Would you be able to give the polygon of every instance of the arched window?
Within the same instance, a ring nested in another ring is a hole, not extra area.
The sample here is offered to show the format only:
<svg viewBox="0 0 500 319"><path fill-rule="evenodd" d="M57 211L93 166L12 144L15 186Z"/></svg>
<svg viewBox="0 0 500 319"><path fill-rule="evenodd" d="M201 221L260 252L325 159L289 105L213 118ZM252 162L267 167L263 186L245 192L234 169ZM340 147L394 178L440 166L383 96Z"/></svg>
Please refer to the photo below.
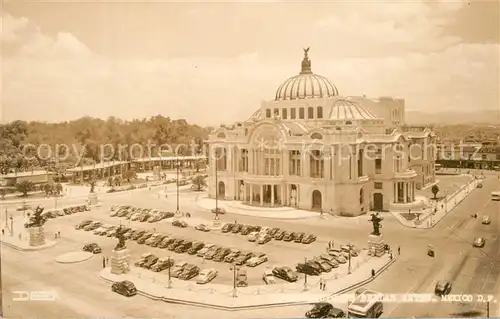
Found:
<svg viewBox="0 0 500 319"><path fill-rule="evenodd" d="M322 119L323 117L323 110L321 106L318 106L316 111L317 113L317 117L318 119Z"/></svg>
<svg viewBox="0 0 500 319"><path fill-rule="evenodd" d="M271 118L271 109L266 109L266 118Z"/></svg>
<svg viewBox="0 0 500 319"><path fill-rule="evenodd" d="M315 139L319 140L324 138L323 137L320 133L314 132L316 133L311 134L311 139Z"/></svg>
<svg viewBox="0 0 500 319"><path fill-rule="evenodd" d="M308 119L314 119L314 108L312 107L308 107Z"/></svg>
<svg viewBox="0 0 500 319"><path fill-rule="evenodd" d="M305 111L303 107L302 107L300 108L299 109L299 119L304 119L305 115Z"/></svg>

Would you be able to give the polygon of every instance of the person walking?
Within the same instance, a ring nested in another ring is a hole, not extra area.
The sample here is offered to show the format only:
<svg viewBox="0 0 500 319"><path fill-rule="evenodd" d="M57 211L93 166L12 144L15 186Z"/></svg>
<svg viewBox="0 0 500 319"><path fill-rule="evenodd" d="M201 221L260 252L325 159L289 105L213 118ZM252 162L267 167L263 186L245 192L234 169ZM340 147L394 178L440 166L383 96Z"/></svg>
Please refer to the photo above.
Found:
<svg viewBox="0 0 500 319"><path fill-rule="evenodd" d="M374 277L375 277L375 271L373 268L371 271L371 276Z"/></svg>
<svg viewBox="0 0 500 319"><path fill-rule="evenodd" d="M104 256L102 261L103 263L103 269L106 268L106 260Z"/></svg>
<svg viewBox="0 0 500 319"><path fill-rule="evenodd" d="M401 252L400 246L398 246L398 255L400 255L400 250Z"/></svg>
<svg viewBox="0 0 500 319"><path fill-rule="evenodd" d="M326 291L326 280L324 280L323 283L323 291Z"/></svg>
<svg viewBox="0 0 500 319"><path fill-rule="evenodd" d="M5 231L6 230L2 229L2 235L5 235Z"/></svg>
<svg viewBox="0 0 500 319"><path fill-rule="evenodd" d="M319 285L320 290L323 290L323 278L321 277L320 276Z"/></svg>
<svg viewBox="0 0 500 319"><path fill-rule="evenodd" d="M57 233L57 237L60 238L61 234L61 233L59 230Z"/></svg>

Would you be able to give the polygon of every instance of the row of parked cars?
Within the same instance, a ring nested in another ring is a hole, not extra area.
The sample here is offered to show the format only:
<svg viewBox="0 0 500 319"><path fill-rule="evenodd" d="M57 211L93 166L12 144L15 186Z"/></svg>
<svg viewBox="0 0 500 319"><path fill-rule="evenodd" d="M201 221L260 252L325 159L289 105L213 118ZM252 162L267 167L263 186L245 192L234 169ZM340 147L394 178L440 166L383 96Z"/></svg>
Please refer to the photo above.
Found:
<svg viewBox="0 0 500 319"><path fill-rule="evenodd" d="M47 210L42 212L41 217L46 221L49 219L60 217L90 210L90 207L87 205L72 205L74 206L70 206L60 209L53 209ZM30 221L24 224L26 228L30 227L30 225L34 223L34 216L30 216Z"/></svg>
<svg viewBox="0 0 500 319"><path fill-rule="evenodd" d="M279 228L264 227L255 225L247 225L235 223L229 223L222 226L222 233L232 233L237 234L246 235L250 242L256 242L259 244L264 244L272 240L282 240L288 242L292 242L307 244L314 242L317 238L314 234L307 234L303 232L292 232L283 230Z"/></svg>
<svg viewBox="0 0 500 319"><path fill-rule="evenodd" d="M300 273L304 273L308 275L318 275L324 272L330 272L334 268L338 268L339 264L343 264L347 263L349 258L356 257L359 255L359 251L350 246L345 245L338 248L330 248L327 253L325 253L307 260L296 265L296 271Z"/></svg>
<svg viewBox="0 0 500 319"><path fill-rule="evenodd" d="M135 207L128 205L115 205L111 207L110 217L122 217L134 221L154 223L152 222L158 222L162 220L174 217L175 214L172 212L161 211L156 209Z"/></svg>

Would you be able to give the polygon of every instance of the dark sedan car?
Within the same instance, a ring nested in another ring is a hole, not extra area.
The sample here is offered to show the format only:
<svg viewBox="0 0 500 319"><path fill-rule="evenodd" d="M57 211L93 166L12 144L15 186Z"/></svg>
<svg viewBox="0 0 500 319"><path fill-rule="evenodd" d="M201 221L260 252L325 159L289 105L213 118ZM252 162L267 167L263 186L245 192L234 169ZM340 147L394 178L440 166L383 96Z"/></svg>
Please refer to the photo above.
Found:
<svg viewBox="0 0 500 319"><path fill-rule="evenodd" d="M195 255L198 251L202 249L205 245L203 242L196 242L188 249L187 253L191 255Z"/></svg>
<svg viewBox="0 0 500 319"><path fill-rule="evenodd" d="M278 228L273 228L267 233L272 237L274 237L276 233L281 229Z"/></svg>
<svg viewBox="0 0 500 319"><path fill-rule="evenodd" d="M153 256L146 261L143 266L143 268L150 269L151 269L151 268L159 259L159 258L153 255Z"/></svg>
<svg viewBox="0 0 500 319"><path fill-rule="evenodd" d="M75 226L75 229L81 229L86 226L93 222L92 220L86 220L81 222Z"/></svg>
<svg viewBox="0 0 500 319"><path fill-rule="evenodd" d="M230 254L231 253L231 249L227 248L223 248L214 256L213 261L220 262L222 262L226 256Z"/></svg>
<svg viewBox="0 0 500 319"><path fill-rule="evenodd" d="M243 225L241 224L235 224L231 230L232 233L236 233L235 234L240 232L243 227Z"/></svg>
<svg viewBox="0 0 500 319"><path fill-rule="evenodd" d="M221 230L223 233L227 233L231 232L235 225L236 225L238 224L233 224L229 223L224 225L223 226Z"/></svg>
<svg viewBox="0 0 500 319"><path fill-rule="evenodd" d="M147 240L154 234L151 232L147 233L146 233L137 240L137 243L141 244L145 244L146 240Z"/></svg>
<svg viewBox="0 0 500 319"><path fill-rule="evenodd" d="M137 294L137 291L135 286L132 282L128 281L122 281L120 282L116 282L112 284L111 289L112 291L127 297L133 296Z"/></svg>
<svg viewBox="0 0 500 319"><path fill-rule="evenodd" d="M178 220L174 220L172 223L172 226L183 228L186 228L188 226L187 222Z"/></svg>
<svg viewBox="0 0 500 319"><path fill-rule="evenodd" d="M162 235L159 236L152 242L150 246L153 247L158 247L161 242L162 242L165 237L166 239L166 236Z"/></svg>
<svg viewBox="0 0 500 319"><path fill-rule="evenodd" d="M306 234L302 232L298 232L300 233L295 233L293 234L293 238L294 242L299 243L303 242L302 241L302 240Z"/></svg>
<svg viewBox="0 0 500 319"><path fill-rule="evenodd" d="M133 240L137 240L146 234L146 231L144 230L140 230L133 234L133 236L131 237Z"/></svg>
<svg viewBox="0 0 500 319"><path fill-rule="evenodd" d="M442 296L450 294L452 288L452 284L448 281L444 281L438 281L435 286L435 293L436 295L441 297Z"/></svg>
<svg viewBox="0 0 500 319"><path fill-rule="evenodd" d="M251 252L242 252L234 261L236 265L244 265L246 262L247 261L255 255Z"/></svg>
<svg viewBox="0 0 500 319"><path fill-rule="evenodd" d="M286 232L285 232L283 237L283 241L290 242L293 240L293 233L288 231Z"/></svg>
<svg viewBox="0 0 500 319"><path fill-rule="evenodd" d="M325 302L319 302L314 305L312 309L306 312L305 315L308 318L343 318L345 317L345 313L341 309L335 308L332 304Z"/></svg>
<svg viewBox="0 0 500 319"><path fill-rule="evenodd" d="M161 243L158 246L158 247L163 249L166 248L175 241L175 238L166 238L164 239L163 239Z"/></svg>
<svg viewBox="0 0 500 319"><path fill-rule="evenodd" d="M220 247L214 246L206 253L205 258L205 259L210 260L211 260L224 248Z"/></svg>
<svg viewBox="0 0 500 319"><path fill-rule="evenodd" d="M181 274L180 274L178 278L182 280L189 280L199 275L200 269L198 266L190 264L189 264L185 266Z"/></svg>
<svg viewBox="0 0 500 319"><path fill-rule="evenodd" d="M250 233L252 230L252 226L248 225L243 225L241 231L240 229L240 234L242 235L246 235L250 234Z"/></svg>
<svg viewBox="0 0 500 319"><path fill-rule="evenodd" d="M187 241L176 247L174 251L177 253L184 253L188 251L192 246L192 242L188 241Z"/></svg>
<svg viewBox="0 0 500 319"><path fill-rule="evenodd" d="M276 278L279 278L288 282L296 282L298 279L298 275L289 267L277 267L273 268L272 273Z"/></svg>
<svg viewBox="0 0 500 319"><path fill-rule="evenodd" d="M274 237L275 240L283 240L284 234L285 236L285 231L283 230L278 230L273 237Z"/></svg>
<svg viewBox="0 0 500 319"><path fill-rule="evenodd" d="M83 246L83 251L90 252L94 254L98 254L102 252L102 250L97 243L90 243Z"/></svg>
<svg viewBox="0 0 500 319"><path fill-rule="evenodd" d="M312 234L306 234L302 239L302 243L305 244L309 244L315 241L316 240L316 236Z"/></svg>
<svg viewBox="0 0 500 319"><path fill-rule="evenodd" d="M174 240L168 247L168 250L173 251L179 246L181 245L186 241L182 239L178 239Z"/></svg>
<svg viewBox="0 0 500 319"><path fill-rule="evenodd" d="M296 270L297 272L306 274L311 275L319 275L321 272L321 270L318 265L314 264L310 262L305 262L307 263L298 263L296 266Z"/></svg>

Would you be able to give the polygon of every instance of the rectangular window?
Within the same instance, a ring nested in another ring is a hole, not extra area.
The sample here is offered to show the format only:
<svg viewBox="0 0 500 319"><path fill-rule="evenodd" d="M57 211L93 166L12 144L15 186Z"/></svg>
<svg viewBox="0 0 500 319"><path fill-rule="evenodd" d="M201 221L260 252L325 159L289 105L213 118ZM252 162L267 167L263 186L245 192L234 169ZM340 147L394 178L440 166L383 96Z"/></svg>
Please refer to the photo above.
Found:
<svg viewBox="0 0 500 319"><path fill-rule="evenodd" d="M299 119L304 119L304 112L305 114L304 108L300 107L302 108L299 108Z"/></svg>
<svg viewBox="0 0 500 319"><path fill-rule="evenodd" d="M280 109L276 108L274 110L274 116L279 116L279 110Z"/></svg>
<svg viewBox="0 0 500 319"><path fill-rule="evenodd" d="M308 119L314 119L314 108L312 107L308 107Z"/></svg>
<svg viewBox="0 0 500 319"><path fill-rule="evenodd" d="M379 158L375 159L375 174L381 174L382 166L382 159L377 159Z"/></svg>
<svg viewBox="0 0 500 319"><path fill-rule="evenodd" d="M291 109L290 119L296 119L296 109L294 108Z"/></svg>
<svg viewBox="0 0 500 319"><path fill-rule="evenodd" d="M383 189L383 183L381 182L375 182L374 185L374 189Z"/></svg>
<svg viewBox="0 0 500 319"><path fill-rule="evenodd" d="M317 117L318 119L322 119L323 117L323 110L321 106L319 107L317 107Z"/></svg>
<svg viewBox="0 0 500 319"><path fill-rule="evenodd" d="M271 109L266 109L266 118L271 118Z"/></svg>
<svg viewBox="0 0 500 319"><path fill-rule="evenodd" d="M300 158L301 156L300 151L294 150L290 151L289 152L289 163L290 161L289 170L289 175L294 176L299 176L301 175L300 168Z"/></svg>
<svg viewBox="0 0 500 319"><path fill-rule="evenodd" d="M282 108L282 119L287 119L287 110L286 108Z"/></svg>

